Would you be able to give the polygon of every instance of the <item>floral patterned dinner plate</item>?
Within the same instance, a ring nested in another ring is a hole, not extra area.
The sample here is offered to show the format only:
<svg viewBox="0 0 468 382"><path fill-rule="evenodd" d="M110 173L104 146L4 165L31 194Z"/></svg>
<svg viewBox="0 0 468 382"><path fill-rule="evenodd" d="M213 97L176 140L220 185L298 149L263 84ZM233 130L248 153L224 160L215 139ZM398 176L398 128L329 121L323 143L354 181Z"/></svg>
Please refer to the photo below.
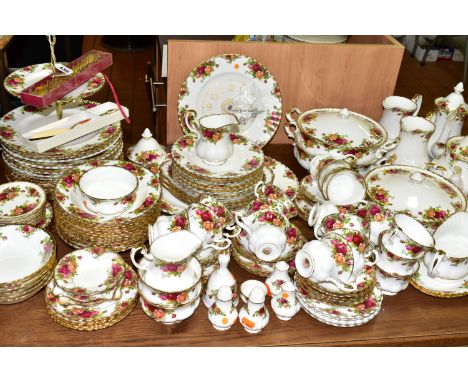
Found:
<svg viewBox="0 0 468 382"><path fill-rule="evenodd" d="M40 64L30 65L17 70L7 76L4 81L4 87L12 96L20 97L21 92L35 83L46 77L52 73L52 67L50 63ZM105 78L100 72L97 75L90 79L80 86L64 96L62 100L66 102L79 98L87 98L102 89L105 83Z"/></svg>
<svg viewBox="0 0 468 382"><path fill-rule="evenodd" d="M43 190L39 187L32 183L26 182L13 182L0 185L0 219L9 218L15 218L32 212L45 203L46 196Z"/></svg>
<svg viewBox="0 0 468 382"><path fill-rule="evenodd" d="M429 171L414 167L399 165L377 167L365 176L368 197L375 202L395 212L404 212L415 218L428 228L435 229L453 213L465 210L466 206L466 200L461 190L452 183L444 178Z"/></svg>
<svg viewBox="0 0 468 382"><path fill-rule="evenodd" d="M259 169L264 163L264 156L261 148L250 141L235 134L231 134L231 139L234 145L233 154L227 159L225 163L219 166L214 166L204 163L195 151L196 141L196 136L191 134L181 136L172 147L172 159L181 167L195 175L225 179L246 176Z"/></svg>
<svg viewBox="0 0 468 382"><path fill-rule="evenodd" d="M107 160L105 161L95 161L79 166L63 175L58 182L55 191L55 201L63 210L82 219L98 223L110 222L114 220L129 219L134 219L144 214L159 201L161 190L158 176L141 166L131 162L116 160ZM138 185L135 198L132 206L127 210L118 216L110 215L99 215L87 209L83 202L78 185L81 176L85 171L100 166L115 166L122 167L132 172L138 179Z"/></svg>
<svg viewBox="0 0 468 382"><path fill-rule="evenodd" d="M223 54L206 60L193 69L183 83L178 97L178 114L181 127L185 130L185 124L184 119L187 109L195 110L198 118L211 114L228 113L235 114L239 121L239 134L262 147L268 143L277 131L280 123L282 112L282 99L278 84L268 69L253 58L237 54Z"/></svg>
<svg viewBox="0 0 468 382"><path fill-rule="evenodd" d="M26 132L52 122L57 121L55 107L39 108L29 105L25 105L17 108L4 115L0 120L0 142L10 151L19 153L26 152L32 152L27 145L27 141L21 136ZM64 155L76 154L79 151L87 152L97 146L106 145L106 143L114 143L121 133L120 123L116 123L101 129L43 153L30 153L34 154L43 161L60 157ZM98 105L98 103L94 102L83 101L76 104L63 105L63 116L67 117Z"/></svg>

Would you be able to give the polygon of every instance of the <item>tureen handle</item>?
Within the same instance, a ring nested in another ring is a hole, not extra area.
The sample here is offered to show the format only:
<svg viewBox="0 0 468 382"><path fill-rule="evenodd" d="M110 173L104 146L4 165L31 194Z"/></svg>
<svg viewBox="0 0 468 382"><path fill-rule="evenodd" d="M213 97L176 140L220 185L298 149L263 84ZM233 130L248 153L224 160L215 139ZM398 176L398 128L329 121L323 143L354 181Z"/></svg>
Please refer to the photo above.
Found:
<svg viewBox="0 0 468 382"><path fill-rule="evenodd" d="M439 266L446 254L445 252L441 250L437 250L437 251L431 263L431 265L429 271L430 275L436 276L438 274L434 274L434 272Z"/></svg>
<svg viewBox="0 0 468 382"><path fill-rule="evenodd" d="M413 114L413 116L417 116L419 112L422 102L423 96L419 94L415 94L412 98L411 100L417 105L416 109Z"/></svg>
<svg viewBox="0 0 468 382"><path fill-rule="evenodd" d="M293 115L295 112L298 116L299 115L303 113L297 108L295 107L285 114L286 120L289 122L284 125L284 129L286 133L289 138L294 139L294 134L289 127L294 126L295 130L297 127L297 123Z"/></svg>
<svg viewBox="0 0 468 382"><path fill-rule="evenodd" d="M184 119L184 123L185 127L183 129L185 134L192 133L196 135L198 140L200 138L200 134L198 131L198 124L195 119L196 115L196 111L192 110L193 109L189 109L185 111Z"/></svg>

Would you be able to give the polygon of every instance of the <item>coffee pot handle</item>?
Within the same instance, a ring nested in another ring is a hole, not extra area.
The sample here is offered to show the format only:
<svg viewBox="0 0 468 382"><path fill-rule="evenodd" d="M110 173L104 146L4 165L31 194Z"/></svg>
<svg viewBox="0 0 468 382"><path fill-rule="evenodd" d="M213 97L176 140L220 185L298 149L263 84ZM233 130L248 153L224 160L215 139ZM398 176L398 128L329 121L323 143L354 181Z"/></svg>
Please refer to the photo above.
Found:
<svg viewBox="0 0 468 382"><path fill-rule="evenodd" d="M429 271L430 275L434 276L438 275L434 273L437 269L442 261L446 255L446 253L445 252L441 250L437 250L436 254L435 254L430 267Z"/></svg>
<svg viewBox="0 0 468 382"><path fill-rule="evenodd" d="M130 254L130 256L131 260L135 267L141 270L148 270L150 269L141 265L136 261L135 256L136 255L138 251L140 251L144 258L151 261L155 259L150 259L145 247L140 247L136 248L132 248Z"/></svg>

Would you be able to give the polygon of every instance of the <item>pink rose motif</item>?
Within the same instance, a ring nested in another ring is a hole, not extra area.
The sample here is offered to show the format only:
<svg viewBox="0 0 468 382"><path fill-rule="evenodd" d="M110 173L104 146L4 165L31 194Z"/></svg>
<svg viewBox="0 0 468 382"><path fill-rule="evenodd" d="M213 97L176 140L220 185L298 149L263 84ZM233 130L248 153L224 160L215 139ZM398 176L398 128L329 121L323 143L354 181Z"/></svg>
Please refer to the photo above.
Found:
<svg viewBox="0 0 468 382"><path fill-rule="evenodd" d="M435 211L435 217L438 219L445 219L447 215L446 211L440 210L439 211Z"/></svg>
<svg viewBox="0 0 468 382"><path fill-rule="evenodd" d="M59 268L59 272L64 278L68 278L70 275L70 270L66 264Z"/></svg>
<svg viewBox="0 0 468 382"><path fill-rule="evenodd" d="M145 203L143 203L145 207L151 206L154 203L151 197L147 197L144 202Z"/></svg>
<svg viewBox="0 0 468 382"><path fill-rule="evenodd" d="M289 238L293 238L297 237L297 232L295 228L290 228L287 232L287 237Z"/></svg>
<svg viewBox="0 0 468 382"><path fill-rule="evenodd" d="M160 268L165 272L177 272L178 270L179 265L177 264L173 264L169 263L162 266L164 267Z"/></svg>
<svg viewBox="0 0 468 382"><path fill-rule="evenodd" d="M73 182L72 176L68 176L64 178L62 178L62 180L65 184L67 188L69 188L73 185L74 181Z"/></svg>
<svg viewBox="0 0 468 382"><path fill-rule="evenodd" d="M370 209L370 213L373 215L375 215L379 213L381 213L381 209L380 207L376 205L372 205Z"/></svg>
<svg viewBox="0 0 468 382"><path fill-rule="evenodd" d="M205 212L204 210L200 216L203 222L210 221L211 223L212 219L213 221L211 213L207 210Z"/></svg>
<svg viewBox="0 0 468 382"><path fill-rule="evenodd" d="M175 225L183 229L184 228L186 224L186 220L184 216L176 216L175 221Z"/></svg>
<svg viewBox="0 0 468 382"><path fill-rule="evenodd" d="M261 70L261 68L259 64L257 63L252 65L251 64L251 69L256 72Z"/></svg>
<svg viewBox="0 0 468 382"><path fill-rule="evenodd" d="M254 211L258 211L261 207L264 204L260 201L254 201L252 205L252 210Z"/></svg>
<svg viewBox="0 0 468 382"><path fill-rule="evenodd" d="M325 223L325 228L328 230L332 230L334 227L335 221L336 220L332 218L328 218Z"/></svg>
<svg viewBox="0 0 468 382"><path fill-rule="evenodd" d="M212 130L204 130L203 132L203 136L210 139L211 138L213 137L214 133Z"/></svg>
<svg viewBox="0 0 468 382"><path fill-rule="evenodd" d="M285 193L286 193L287 196L291 198L292 197L295 195L295 191L293 189L289 188L288 188Z"/></svg>
<svg viewBox="0 0 468 382"><path fill-rule="evenodd" d="M124 167L126 169L130 171L134 171L136 169L134 165L130 163L126 163Z"/></svg>
<svg viewBox="0 0 468 382"><path fill-rule="evenodd" d="M376 306L376 303L373 297L371 297L365 301L364 304L364 305L366 309L370 309Z"/></svg>
<svg viewBox="0 0 468 382"><path fill-rule="evenodd" d="M203 66L199 66L197 69L197 73L199 77L200 76L204 74L205 72L205 70L206 66L202 65Z"/></svg>
<svg viewBox="0 0 468 382"><path fill-rule="evenodd" d="M277 216L273 213L269 211L267 212L265 212L264 217L265 220L268 221L272 222L276 217Z"/></svg>
<svg viewBox="0 0 468 382"><path fill-rule="evenodd" d="M112 276L114 277L120 273L121 271L122 273L123 268L117 264L112 264Z"/></svg>

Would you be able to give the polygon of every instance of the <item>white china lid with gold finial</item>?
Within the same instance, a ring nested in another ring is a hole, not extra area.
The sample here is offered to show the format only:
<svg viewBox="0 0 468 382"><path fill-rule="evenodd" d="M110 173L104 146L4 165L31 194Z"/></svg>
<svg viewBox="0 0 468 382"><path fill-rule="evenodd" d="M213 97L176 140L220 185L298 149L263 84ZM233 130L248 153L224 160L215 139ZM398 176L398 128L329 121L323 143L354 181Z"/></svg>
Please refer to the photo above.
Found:
<svg viewBox="0 0 468 382"><path fill-rule="evenodd" d="M166 154L165 148L157 142L157 140L153 138L152 134L147 127L142 134L142 138L131 148L131 154L136 155L141 152L146 151L150 151L155 150L157 153Z"/></svg>
<svg viewBox="0 0 468 382"><path fill-rule="evenodd" d="M464 90L463 83L461 82L454 87L454 92L450 93L446 98L447 103L448 101L448 109L451 110L456 110L460 105L464 105L466 103L462 94Z"/></svg>

